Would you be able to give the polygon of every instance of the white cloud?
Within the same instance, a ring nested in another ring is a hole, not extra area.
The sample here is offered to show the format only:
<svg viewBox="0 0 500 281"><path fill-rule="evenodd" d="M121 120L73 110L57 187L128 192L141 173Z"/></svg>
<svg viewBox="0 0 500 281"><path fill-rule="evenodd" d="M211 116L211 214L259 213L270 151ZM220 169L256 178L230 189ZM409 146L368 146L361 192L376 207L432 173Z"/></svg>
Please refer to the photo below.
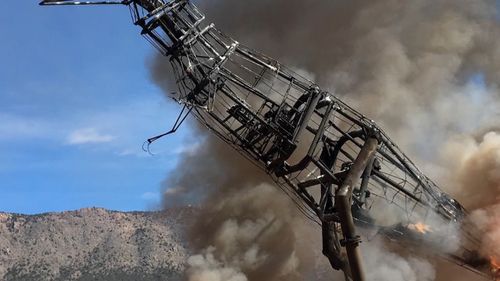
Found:
<svg viewBox="0 0 500 281"><path fill-rule="evenodd" d="M67 138L67 143L74 145L81 144L100 143L104 143L111 142L115 137L111 135L107 134L103 134L99 132L94 128L81 128L83 129L78 129L69 134Z"/></svg>

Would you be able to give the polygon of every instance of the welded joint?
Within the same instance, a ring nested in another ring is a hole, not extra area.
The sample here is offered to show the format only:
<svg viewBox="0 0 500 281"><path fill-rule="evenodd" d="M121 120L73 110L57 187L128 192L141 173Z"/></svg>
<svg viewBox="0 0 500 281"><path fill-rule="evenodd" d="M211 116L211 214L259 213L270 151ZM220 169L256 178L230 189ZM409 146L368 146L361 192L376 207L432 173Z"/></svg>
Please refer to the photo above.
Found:
<svg viewBox="0 0 500 281"><path fill-rule="evenodd" d="M207 32L214 28L215 26L216 25L212 23L207 26L202 30L199 32L198 32L191 38L186 42L184 44L187 46L191 46L196 40ZM181 42L182 41L186 38L181 38Z"/></svg>
<svg viewBox="0 0 500 281"><path fill-rule="evenodd" d="M182 42L190 35L194 34L197 38L198 37L200 32L199 32L198 28L197 28L200 24L205 18L206 17L201 17L201 18L190 26L187 32L179 38L179 41ZM216 25L212 24L212 28L213 27Z"/></svg>
<svg viewBox="0 0 500 281"><path fill-rule="evenodd" d="M143 17L139 19L133 24L138 25L139 25L146 29L148 29L158 20L164 15L181 5L182 2L168 2L152 11ZM153 19L151 18L155 18L147 23L146 22L151 19Z"/></svg>

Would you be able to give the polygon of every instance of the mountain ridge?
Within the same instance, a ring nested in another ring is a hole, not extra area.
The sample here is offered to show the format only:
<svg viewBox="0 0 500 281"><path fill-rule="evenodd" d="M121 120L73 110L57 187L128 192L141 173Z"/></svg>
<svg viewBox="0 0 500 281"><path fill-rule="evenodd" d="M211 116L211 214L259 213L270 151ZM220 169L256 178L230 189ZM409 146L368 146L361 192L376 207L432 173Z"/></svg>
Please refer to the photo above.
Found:
<svg viewBox="0 0 500 281"><path fill-rule="evenodd" d="M0 280L10 281L51 280L74 280L78 281L97 280L109 281L120 280L138 280L147 281L180 280L187 254L187 248L181 238L186 222L193 212L191 208L180 208L163 211L150 212L142 211L124 212L108 210L101 208L85 208L74 211L52 212L30 215L0 212Z"/></svg>

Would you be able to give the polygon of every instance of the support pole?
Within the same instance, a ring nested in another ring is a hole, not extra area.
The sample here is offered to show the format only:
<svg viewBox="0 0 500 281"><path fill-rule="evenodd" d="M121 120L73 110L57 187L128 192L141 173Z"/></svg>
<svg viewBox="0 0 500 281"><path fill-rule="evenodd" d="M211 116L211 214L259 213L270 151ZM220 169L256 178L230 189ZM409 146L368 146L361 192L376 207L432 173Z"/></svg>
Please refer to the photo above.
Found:
<svg viewBox="0 0 500 281"><path fill-rule="evenodd" d="M345 245L351 274L353 281L366 281L362 266L362 261L359 249L360 238L356 234L355 227L351 210L352 195L353 189L359 180L364 170L375 154L378 144L378 140L374 137L369 137L363 146L347 176L338 190L335 199L335 206L338 211L344 238L341 242Z"/></svg>

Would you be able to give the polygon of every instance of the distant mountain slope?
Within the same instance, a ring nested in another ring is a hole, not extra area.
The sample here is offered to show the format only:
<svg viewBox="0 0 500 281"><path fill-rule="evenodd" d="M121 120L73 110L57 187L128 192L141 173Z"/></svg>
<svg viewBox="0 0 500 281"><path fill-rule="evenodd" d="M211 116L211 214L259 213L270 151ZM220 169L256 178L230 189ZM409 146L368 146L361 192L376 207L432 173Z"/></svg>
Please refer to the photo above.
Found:
<svg viewBox="0 0 500 281"><path fill-rule="evenodd" d="M11 281L73 280L82 281L92 280L115 281L152 281L179 280L187 253L180 239L183 218L191 211L187 209L172 210L167 212L138 212L124 213L95 208L73 211L35 215L24 215L0 213L0 280Z"/></svg>

